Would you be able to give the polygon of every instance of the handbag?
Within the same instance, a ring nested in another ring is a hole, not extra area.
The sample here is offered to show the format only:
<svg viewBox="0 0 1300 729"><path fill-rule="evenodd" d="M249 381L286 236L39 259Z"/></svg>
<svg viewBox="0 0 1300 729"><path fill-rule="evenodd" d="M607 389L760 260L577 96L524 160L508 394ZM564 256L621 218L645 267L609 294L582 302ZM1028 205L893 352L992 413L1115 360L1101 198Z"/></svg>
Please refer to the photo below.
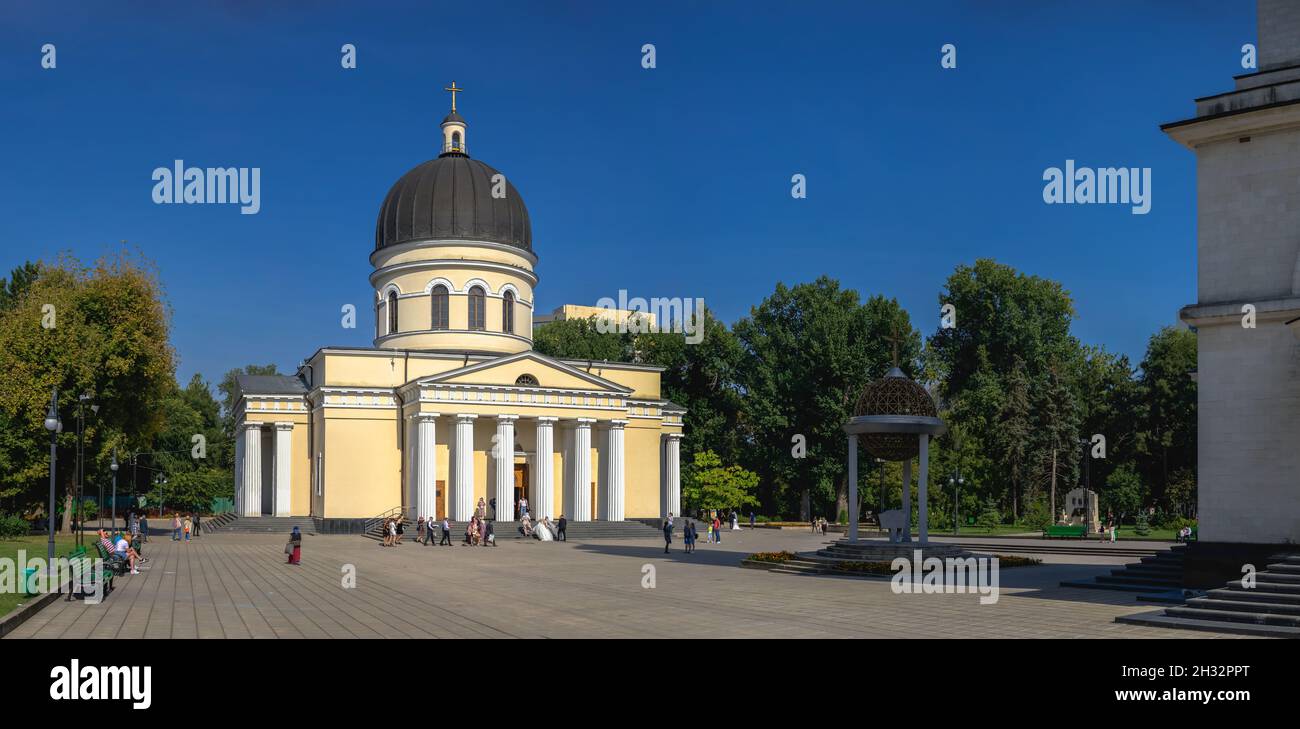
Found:
<svg viewBox="0 0 1300 729"><path fill-rule="evenodd" d="M293 542L289 541L291 542L286 543L284 553L287 555L292 555L293 549Z"/></svg>

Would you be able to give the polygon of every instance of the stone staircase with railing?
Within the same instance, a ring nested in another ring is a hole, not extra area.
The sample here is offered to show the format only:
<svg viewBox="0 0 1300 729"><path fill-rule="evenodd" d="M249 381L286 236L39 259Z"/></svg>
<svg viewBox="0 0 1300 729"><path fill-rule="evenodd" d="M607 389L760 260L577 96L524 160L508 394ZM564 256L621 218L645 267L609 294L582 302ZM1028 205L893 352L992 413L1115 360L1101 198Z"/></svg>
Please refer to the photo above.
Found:
<svg viewBox="0 0 1300 729"><path fill-rule="evenodd" d="M1230 581L1225 586L1188 599L1182 604L1155 611L1115 618L1118 623L1242 634L1300 638L1300 553L1285 553L1271 557L1264 570L1255 573L1253 587L1248 587L1241 579Z"/></svg>

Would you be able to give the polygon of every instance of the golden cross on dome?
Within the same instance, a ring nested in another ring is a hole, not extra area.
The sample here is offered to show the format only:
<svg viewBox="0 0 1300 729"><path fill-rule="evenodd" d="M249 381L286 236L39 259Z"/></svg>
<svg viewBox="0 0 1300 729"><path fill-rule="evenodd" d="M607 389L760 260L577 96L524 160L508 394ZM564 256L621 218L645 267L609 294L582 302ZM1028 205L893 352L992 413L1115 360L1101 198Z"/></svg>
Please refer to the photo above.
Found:
<svg viewBox="0 0 1300 729"><path fill-rule="evenodd" d="M450 87L445 87L444 90L451 92L452 96L451 111L456 111L456 94L465 90L462 88L458 88L455 81L453 80Z"/></svg>
<svg viewBox="0 0 1300 729"><path fill-rule="evenodd" d="M897 324L896 323L891 325L891 336L884 338L892 343L892 353L893 365L896 369L899 365L898 344L903 339L899 336Z"/></svg>

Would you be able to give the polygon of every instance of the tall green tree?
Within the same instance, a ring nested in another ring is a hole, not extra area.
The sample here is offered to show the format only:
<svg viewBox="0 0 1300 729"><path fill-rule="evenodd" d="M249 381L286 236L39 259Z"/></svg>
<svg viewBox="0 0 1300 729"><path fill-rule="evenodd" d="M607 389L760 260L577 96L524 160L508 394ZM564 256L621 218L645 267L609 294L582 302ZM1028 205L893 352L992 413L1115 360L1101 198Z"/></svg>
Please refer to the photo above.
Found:
<svg viewBox="0 0 1300 729"><path fill-rule="evenodd" d="M716 453L709 449L696 452L682 474L682 499L684 508L705 510L740 509L747 506L756 506L759 502L754 494L759 478L756 474L737 465L725 465Z"/></svg>
<svg viewBox="0 0 1300 729"><path fill-rule="evenodd" d="M0 423L0 494L10 497L11 507L35 516L44 513L49 436L42 426L52 389L58 387L63 431L58 437L57 486L66 512L72 499L78 394L89 394L99 413L85 409L86 493L90 492L97 480L107 479L112 452L144 448L162 425L159 406L169 386L174 387L175 358L169 342L168 312L155 268L145 259L122 252L87 265L68 255L17 272L5 286L0 311Z"/></svg>
<svg viewBox="0 0 1300 729"><path fill-rule="evenodd" d="M744 353L739 379L743 393L748 457L764 481L760 499L767 509L810 516L810 512L838 514L846 492L846 440L842 428L866 382L883 375L891 363L892 339L896 333L903 370L916 373L921 336L912 329L907 313L893 300L875 296L863 305L856 291L842 289L837 281L824 276L813 282L789 287L779 283L775 291L732 328ZM807 447L803 458L792 455L792 440L802 438Z"/></svg>
<svg viewBox="0 0 1300 729"><path fill-rule="evenodd" d="M1163 499L1175 473L1183 469L1194 470L1196 466L1196 445L1197 439L1196 416L1197 390L1191 374L1197 368L1197 351L1196 334L1186 329L1165 327L1150 338L1145 356L1140 366L1140 378L1143 419L1137 445L1142 454L1139 467L1144 481L1150 485L1154 498Z"/></svg>

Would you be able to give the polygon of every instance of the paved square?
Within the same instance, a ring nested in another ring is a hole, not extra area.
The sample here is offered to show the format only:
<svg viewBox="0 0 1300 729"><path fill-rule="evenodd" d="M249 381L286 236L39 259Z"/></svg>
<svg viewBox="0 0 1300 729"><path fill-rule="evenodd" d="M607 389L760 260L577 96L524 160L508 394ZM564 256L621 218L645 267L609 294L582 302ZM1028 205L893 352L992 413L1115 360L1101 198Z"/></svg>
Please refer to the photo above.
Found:
<svg viewBox="0 0 1300 729"><path fill-rule="evenodd" d="M358 536L305 536L302 566L284 565L284 535L209 534L187 545L156 537L145 549L150 561L137 576L119 577L117 590L100 606L57 600L8 637L67 638L267 638L544 637L815 638L1128 637L1199 638L1240 636L1120 625L1113 618L1151 608L1127 593L1058 587L1059 580L1095 576L1126 560L1106 557L1046 556L1042 566L1001 570L1001 599L994 605L979 605L978 595L894 595L887 581L844 577L785 575L737 567L744 555L757 551L815 549L828 539L799 531L747 530L725 533L723 545L700 545L696 555L683 554L677 541L670 556L653 540L550 543L506 539L496 548L398 546L390 549ZM344 565L355 565L356 588L342 588ZM642 565L654 566L656 587L642 588Z"/></svg>

